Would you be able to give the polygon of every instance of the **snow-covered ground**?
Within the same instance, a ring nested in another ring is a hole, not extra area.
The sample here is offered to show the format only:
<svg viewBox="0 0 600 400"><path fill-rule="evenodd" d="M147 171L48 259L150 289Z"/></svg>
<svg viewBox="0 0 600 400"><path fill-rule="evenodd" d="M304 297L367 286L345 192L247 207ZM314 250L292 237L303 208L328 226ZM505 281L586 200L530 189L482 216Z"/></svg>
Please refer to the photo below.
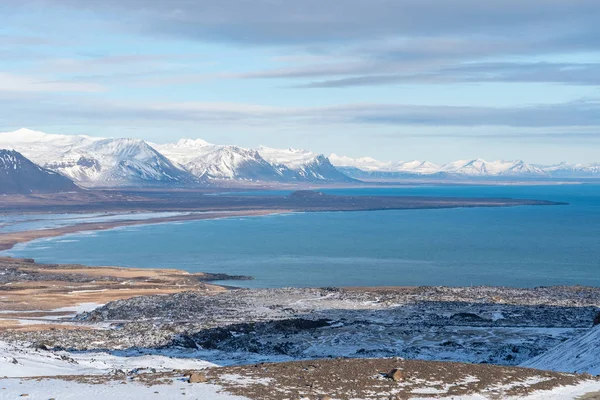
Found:
<svg viewBox="0 0 600 400"><path fill-rule="evenodd" d="M0 399L11 400L22 397L33 400L46 400L51 397L62 400L77 399L112 400L116 399L123 400L169 399L224 400L249 400L249 397L234 395L225 392L221 386L210 384L190 384L181 379L174 379L170 382L149 386L141 382L128 382L124 384L118 381L101 384L94 384L56 379L27 380L15 379L0 380ZM574 400L579 399L584 395L600 390L600 382L589 382L573 386L566 386L522 396L505 396L502 400ZM490 400L489 396L477 394L461 396L446 396L442 394L430 393L425 389L420 393L414 393L410 400L448 399L459 400ZM302 397L298 400L313 400L309 397Z"/></svg>
<svg viewBox="0 0 600 400"><path fill-rule="evenodd" d="M100 351L84 352L71 352L63 350L49 350L33 347L28 344L0 342L0 376L9 377L62 376L75 375L98 375L107 374L115 370L153 369L157 371L169 371L175 369L202 369L216 365L198 358L192 357L184 352L166 351L162 354L138 354L134 351L128 352L122 352L118 355Z"/></svg>
<svg viewBox="0 0 600 400"><path fill-rule="evenodd" d="M237 396L222 392L222 387L209 384L190 384L181 379L173 379L160 384L150 386L142 382L130 381L112 381L100 384L93 384L82 382L57 379L26 380L18 379L2 379L0 383L0 400L11 400L24 397L33 400L45 400L52 398L63 400L73 399L114 400L179 399L218 400L248 400L247 397Z"/></svg>
<svg viewBox="0 0 600 400"><path fill-rule="evenodd" d="M230 291L210 296L190 292L164 296L146 296L112 302L91 312L81 314L71 323L83 329L60 332L49 330L34 332L4 332L1 337L10 342L48 343L51 347L90 352L108 351L112 354L167 355L169 351L179 351L182 358L196 357L220 365L244 364L254 362L336 357L400 357L411 359L518 365L542 355L565 341L574 340L588 332L600 302L595 291L574 291L567 288L512 289L490 288L421 288L402 292L368 292L320 289L279 289ZM21 319L32 319L25 315Z"/></svg>
<svg viewBox="0 0 600 400"><path fill-rule="evenodd" d="M597 326L582 334L564 342L544 353L523 363L522 366L526 367L566 372L588 373L594 375L600 375L600 326Z"/></svg>
<svg viewBox="0 0 600 400"><path fill-rule="evenodd" d="M242 399L259 399L255 395L246 397L241 389L264 384L269 377L261 376L262 371L247 364L349 357L367 360L373 357L392 361L398 355L412 359L472 362L474 372L481 361L556 371L599 373L596 350L600 345L600 327L589 328L598 301L596 291L583 288L508 289L504 288L417 288L409 290L375 292L316 289L239 290L211 296L188 293L165 296L149 296L114 302L97 309L95 303L52 310L71 314L40 317L47 322L57 322L83 312L71 324L80 329L5 333L0 344L0 389L0 399L13 399L25 394L31 399L51 398L138 399L153 398ZM477 378L466 376L458 383L414 379L397 387L409 386L413 398L489 399L488 393L511 393L524 387L522 396L506 395L501 399L576 399L585 394L600 391L600 382L592 378L568 376L568 383L561 383L561 376L530 370L526 378L515 376L511 384L504 381L508 375L525 373L513 369L478 393L455 397L448 394L485 377L486 373ZM246 368L246 375L227 372L205 384L189 384L173 371L190 370L220 371L217 367ZM149 387L143 376L154 376ZM25 378L40 376L54 377L41 380ZM557 378L547 389L543 382ZM23 322L28 323L28 313L23 313ZM529 387L535 387L533 394L526 391ZM377 385L371 392L377 394Z"/></svg>

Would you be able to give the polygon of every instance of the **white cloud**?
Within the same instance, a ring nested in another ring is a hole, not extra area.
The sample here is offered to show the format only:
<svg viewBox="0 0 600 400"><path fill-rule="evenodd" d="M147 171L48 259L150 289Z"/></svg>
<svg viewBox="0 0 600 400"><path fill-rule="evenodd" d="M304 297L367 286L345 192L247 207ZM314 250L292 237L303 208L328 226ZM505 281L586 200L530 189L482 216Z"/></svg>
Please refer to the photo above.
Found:
<svg viewBox="0 0 600 400"><path fill-rule="evenodd" d="M0 72L0 91L17 92L84 92L93 93L106 91L105 87L94 83L78 82L61 82L49 81L44 78Z"/></svg>

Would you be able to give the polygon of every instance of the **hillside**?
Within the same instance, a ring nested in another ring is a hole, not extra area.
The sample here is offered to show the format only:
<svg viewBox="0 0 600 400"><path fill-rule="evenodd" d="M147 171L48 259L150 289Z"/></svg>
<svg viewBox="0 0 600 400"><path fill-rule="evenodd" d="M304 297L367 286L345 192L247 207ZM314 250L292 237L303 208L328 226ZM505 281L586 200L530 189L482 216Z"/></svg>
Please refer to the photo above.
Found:
<svg viewBox="0 0 600 400"><path fill-rule="evenodd" d="M55 172L43 168L35 164L16 151L8 150L0 150L0 194L20 194L43 193L52 193L78 190L78 187L69 179Z"/></svg>

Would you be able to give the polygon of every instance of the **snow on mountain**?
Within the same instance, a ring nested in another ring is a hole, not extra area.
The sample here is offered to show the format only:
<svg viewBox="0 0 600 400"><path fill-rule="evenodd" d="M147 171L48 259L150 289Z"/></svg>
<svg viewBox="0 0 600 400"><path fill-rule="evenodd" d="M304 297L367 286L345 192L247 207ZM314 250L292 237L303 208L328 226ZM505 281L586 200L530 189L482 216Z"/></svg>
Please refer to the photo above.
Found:
<svg viewBox="0 0 600 400"><path fill-rule="evenodd" d="M537 166L549 175L553 177L589 177L600 176L600 164L571 164L564 162L562 162L559 164L548 166Z"/></svg>
<svg viewBox="0 0 600 400"><path fill-rule="evenodd" d="M69 179L52 171L48 170L37 165L32 162L19 153L13 150L0 150L0 194L26 194L43 192L48 193L78 190L77 186Z"/></svg>
<svg viewBox="0 0 600 400"><path fill-rule="evenodd" d="M483 159L459 160L441 166L427 161L414 161L384 162L368 157L355 159L332 154L330 158L333 164L346 172L351 173L355 176L362 175L361 171L372 177L400 177L408 175L428 175L433 176L450 175L480 177L515 176L548 176L547 171L542 167L528 164L521 160L513 161L495 161L489 162Z"/></svg>
<svg viewBox="0 0 600 400"><path fill-rule="evenodd" d="M416 160L414 161L402 162L398 163L393 166L393 170L396 172L401 172L421 174L434 174L440 172L440 167L433 163L426 161L420 161Z"/></svg>
<svg viewBox="0 0 600 400"><path fill-rule="evenodd" d="M283 176L289 179L299 181L335 181L340 182L353 180L334 167L328 158L321 154L314 153L308 150L296 149L276 149L263 146L260 146L258 151L262 157L272 164Z"/></svg>
<svg viewBox="0 0 600 400"><path fill-rule="evenodd" d="M154 145L154 147L172 161L180 165L196 177L217 180L242 180L265 181L282 181L282 176L270 163L263 159L257 151L231 145L214 145L201 140L183 139L174 144Z"/></svg>
<svg viewBox="0 0 600 400"><path fill-rule="evenodd" d="M600 358L598 358L597 349L600 348L600 326L596 326L589 331L580 336L565 341L554 348L520 365L524 367L563 372L586 373L594 375L600 375Z"/></svg>
<svg viewBox="0 0 600 400"><path fill-rule="evenodd" d="M190 174L176 166L164 156L140 139L105 139L96 141L82 149L75 150L64 154L60 164L48 164L48 166L68 176L78 177L83 182L98 185L116 186L148 184L178 184L193 183L195 179Z"/></svg>
<svg viewBox="0 0 600 400"><path fill-rule="evenodd" d="M0 148L12 149L18 151L31 160L43 166L48 163L56 161L57 157L70 150L81 148L91 145L95 141L103 139L80 135L63 135L49 134L42 132L23 128L15 131L0 133Z"/></svg>
<svg viewBox="0 0 600 400"><path fill-rule="evenodd" d="M481 159L455 161L441 166L425 161L402 161L394 162L380 161L370 157L354 158L332 154L328 157L307 150L287 149L277 149L261 146L257 151L233 145L215 145L200 139L184 139L172 144L150 144L138 139L109 139L79 135L63 135L49 134L24 128L13 132L0 133L0 148L16 150L38 165L66 176L83 186L134 186L195 184L203 180L234 180L272 182L348 182L354 178L375 180L402 179L407 177L442 178L450 176L480 178L493 177L600 178L600 164L569 164L565 163L549 166L527 164L523 161L488 161Z"/></svg>
<svg viewBox="0 0 600 400"><path fill-rule="evenodd" d="M334 153L332 153L329 157L332 164L337 167L357 168L364 171L387 171L391 170L392 166L392 162L382 162L370 157L354 158L349 157L345 156L340 156Z"/></svg>
<svg viewBox="0 0 600 400"><path fill-rule="evenodd" d="M542 176L546 175L543 170L532 165L527 164L521 160L515 161L495 161L489 162L480 158L473 160L460 160L445 165L441 167L440 171L453 174L475 176L496 176L537 175Z"/></svg>
<svg viewBox="0 0 600 400"><path fill-rule="evenodd" d="M290 149L277 149L264 146L260 146L258 150L259 154L266 160L275 165L284 165L290 168L295 169L299 168L314 161L319 155L307 150L288 148Z"/></svg>
<svg viewBox="0 0 600 400"><path fill-rule="evenodd" d="M195 178L185 171L174 165L166 158L143 141L138 139L107 139L73 135L56 135L25 129L21 129L14 132L0 133L0 147L10 148L21 152L27 157L46 168L57 172L85 186L128 186L176 184L195 183Z"/></svg>
<svg viewBox="0 0 600 400"><path fill-rule="evenodd" d="M343 156L339 156L333 153L329 157L333 165L338 167L353 168L357 168L363 171L369 172L373 171L382 172L415 174L431 174L439 172L439 166L431 162L414 160L412 161L386 162L380 161L370 157L356 158L352 158Z"/></svg>

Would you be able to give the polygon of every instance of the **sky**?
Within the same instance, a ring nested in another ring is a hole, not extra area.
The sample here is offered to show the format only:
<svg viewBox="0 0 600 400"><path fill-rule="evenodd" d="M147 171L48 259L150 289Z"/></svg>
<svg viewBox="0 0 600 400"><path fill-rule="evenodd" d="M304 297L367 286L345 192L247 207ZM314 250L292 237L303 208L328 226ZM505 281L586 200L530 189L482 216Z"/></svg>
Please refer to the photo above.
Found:
<svg viewBox="0 0 600 400"><path fill-rule="evenodd" d="M23 127L54 133L140 138L160 144L184 138L200 138L216 144L305 148L322 153L357 157L368 156L387 161L419 159L442 163L458 159L523 159L531 163L600 162L600 0L312 0L0 0L0 131L11 131Z"/></svg>

